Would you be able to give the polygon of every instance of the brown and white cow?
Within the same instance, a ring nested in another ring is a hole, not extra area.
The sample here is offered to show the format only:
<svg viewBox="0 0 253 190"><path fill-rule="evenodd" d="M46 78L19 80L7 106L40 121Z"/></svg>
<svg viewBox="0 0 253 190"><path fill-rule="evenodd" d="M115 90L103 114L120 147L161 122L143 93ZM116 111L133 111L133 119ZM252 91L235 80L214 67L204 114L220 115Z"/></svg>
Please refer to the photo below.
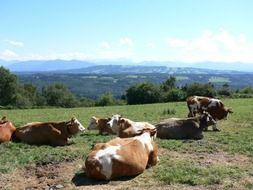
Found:
<svg viewBox="0 0 253 190"><path fill-rule="evenodd" d="M187 98L187 104L189 111L188 117L192 117L196 115L196 113L203 113L203 111L207 111L213 118L213 119L217 120L226 119L228 114L229 113L233 113L233 111L229 108L225 107L221 100L213 98L206 97L200 96L191 96ZM216 125L213 125L213 130L215 131L219 131L219 130ZM208 128L204 129L207 130L207 129Z"/></svg>
<svg viewBox="0 0 253 190"><path fill-rule="evenodd" d="M200 139L204 138L202 133L204 128L211 125L215 124L216 122L208 112L203 112L203 114L202 115L188 118L170 118L160 122L160 123L155 125L157 129L157 136L158 138L167 139Z"/></svg>
<svg viewBox="0 0 253 190"><path fill-rule="evenodd" d="M6 142L10 141L13 133L15 132L16 128L12 122L7 120L7 119L4 115L0 121L0 143L5 142Z"/></svg>
<svg viewBox="0 0 253 190"><path fill-rule="evenodd" d="M142 134L139 136L128 138L116 138L108 142L96 144L92 150L88 155L85 162L85 172L88 177L97 179L102 180L108 180L119 177L128 176L134 176L139 174L143 172L147 168L154 165L158 162L158 150L157 146L153 140L152 136L156 133L156 129L152 130L144 130Z"/></svg>
<svg viewBox="0 0 253 190"><path fill-rule="evenodd" d="M23 142L30 144L34 144L38 145L47 144L54 146L60 146L67 145L68 143L68 139L79 132L80 131L84 131L85 129L82 125L76 118L72 118L71 120L64 122L37 122L29 123L22 127L17 129L15 133L15 137Z"/></svg>
<svg viewBox="0 0 253 190"><path fill-rule="evenodd" d="M113 115L111 119L107 124L108 126L112 128L112 129L117 135L118 136L122 138L133 137L140 134L140 130L141 131L145 129L155 129L155 126L147 122L135 122L131 120L126 118L122 118L121 115L117 114L115 115Z"/></svg>
<svg viewBox="0 0 253 190"><path fill-rule="evenodd" d="M115 132L113 132L112 128L108 126L107 127L107 123L112 119L110 118L98 118L94 116L93 116L90 121L90 123L87 129L90 130L99 130L99 134L115 134Z"/></svg>

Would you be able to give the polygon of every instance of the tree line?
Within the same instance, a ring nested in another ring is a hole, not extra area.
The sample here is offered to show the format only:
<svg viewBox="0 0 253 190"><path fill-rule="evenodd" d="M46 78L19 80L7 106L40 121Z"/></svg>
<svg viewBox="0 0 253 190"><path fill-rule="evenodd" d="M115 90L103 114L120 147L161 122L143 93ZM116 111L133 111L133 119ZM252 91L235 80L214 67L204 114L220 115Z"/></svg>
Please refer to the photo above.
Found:
<svg viewBox="0 0 253 190"><path fill-rule="evenodd" d="M96 101L85 97L79 97L74 94L63 84L58 83L43 87L40 89L33 85L19 82L17 76L13 74L8 70L3 67L0 67L0 106L3 108L20 108L43 107L53 106L54 107L68 107L66 108L75 107L101 106L130 104L142 104L185 100L186 97L192 95L197 95L213 97L219 96L248 97L253 97L253 88L249 87L240 90L234 91L231 90L228 84L224 84L221 89L217 89L210 83L195 83L181 87L176 87L176 77L171 76L165 81L158 85L150 82L145 82L136 84L129 87L121 98L122 99L117 99L109 92L101 95Z"/></svg>

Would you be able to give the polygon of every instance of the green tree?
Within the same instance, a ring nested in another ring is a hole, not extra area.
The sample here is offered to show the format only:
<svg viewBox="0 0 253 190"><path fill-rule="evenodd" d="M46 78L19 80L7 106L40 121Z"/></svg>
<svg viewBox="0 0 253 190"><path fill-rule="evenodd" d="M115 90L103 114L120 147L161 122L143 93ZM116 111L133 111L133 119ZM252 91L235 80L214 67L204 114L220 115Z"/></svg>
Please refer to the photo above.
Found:
<svg viewBox="0 0 253 190"><path fill-rule="evenodd" d="M79 103L76 98L69 90L65 85L61 84L56 84L49 86L42 89L42 95L45 97L47 105L61 107L75 107L79 105Z"/></svg>
<svg viewBox="0 0 253 190"><path fill-rule="evenodd" d="M139 104L154 103L159 102L161 98L161 94L159 88L153 84L149 82L145 82L143 83L134 85L127 89L126 93L127 103L130 104Z"/></svg>
<svg viewBox="0 0 253 190"><path fill-rule="evenodd" d="M231 96L232 94L232 89L231 91L230 87L228 83L224 83L226 84L223 84L222 88L218 90L218 94L224 96Z"/></svg>
<svg viewBox="0 0 253 190"><path fill-rule="evenodd" d="M15 98L17 91L18 86L17 77L9 72L10 71L1 66L0 69L0 105L4 106L9 105L13 105L15 101Z"/></svg>
<svg viewBox="0 0 253 190"><path fill-rule="evenodd" d="M174 88L168 91L169 92L164 92L163 95L163 102L178 101L180 101L185 100L186 96L185 92L178 88Z"/></svg>
<svg viewBox="0 0 253 190"><path fill-rule="evenodd" d="M176 88L176 77L172 76L170 76L167 80L162 83L160 87L162 90L166 92L174 88Z"/></svg>
<svg viewBox="0 0 253 190"><path fill-rule="evenodd" d="M203 83L195 83L191 84L183 88L185 91L187 96L191 96L196 95L200 96L215 97L217 93L216 92L215 88L214 87L211 83L201 84Z"/></svg>
<svg viewBox="0 0 253 190"><path fill-rule="evenodd" d="M106 93L101 95L96 103L97 106L106 106L113 105L115 104L115 100L112 94L113 93Z"/></svg>
<svg viewBox="0 0 253 190"><path fill-rule="evenodd" d="M251 87L246 87L244 88L240 90L239 89L239 93L246 94L253 94L253 88Z"/></svg>

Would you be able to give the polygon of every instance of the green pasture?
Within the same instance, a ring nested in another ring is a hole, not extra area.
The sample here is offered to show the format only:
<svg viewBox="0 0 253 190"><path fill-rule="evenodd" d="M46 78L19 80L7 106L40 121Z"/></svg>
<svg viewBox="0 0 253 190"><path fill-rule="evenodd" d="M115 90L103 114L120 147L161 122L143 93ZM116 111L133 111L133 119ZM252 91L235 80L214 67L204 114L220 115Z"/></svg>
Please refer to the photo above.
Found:
<svg viewBox="0 0 253 190"><path fill-rule="evenodd" d="M218 185L224 189L236 188L243 189L249 189L253 188L253 99L226 99L222 101L228 106L232 108L234 112L227 120L219 121L217 126L222 130L219 132L212 132L210 127L208 132L204 132L204 138L198 141L190 140L166 140L156 139L159 149L160 162L156 166L149 169L142 174L138 176L135 180L145 181L146 186L150 183L162 185L193 186L197 185L206 187ZM135 121L147 121L151 123L156 123L163 119L171 117L186 117L188 112L185 102L177 102L175 103L170 103L124 106L98 107L87 108L57 109L36 109L14 110L0 110L0 116L4 115L18 127L33 121L59 121L68 120L73 116L77 117L82 124L87 127L91 116L104 117L109 117L113 114L119 113L126 117ZM16 169L21 169L29 165L42 162L71 160L82 159L84 160L92 145L99 142L104 142L115 137L112 135L103 136L97 135L97 131L89 131L72 138L72 144L64 147L38 146L27 145L20 142L12 142L0 144L0 171L3 175L11 172Z"/></svg>
<svg viewBox="0 0 253 190"><path fill-rule="evenodd" d="M228 79L230 78L221 77L210 77L208 81L208 82L215 83L229 83L232 82Z"/></svg>

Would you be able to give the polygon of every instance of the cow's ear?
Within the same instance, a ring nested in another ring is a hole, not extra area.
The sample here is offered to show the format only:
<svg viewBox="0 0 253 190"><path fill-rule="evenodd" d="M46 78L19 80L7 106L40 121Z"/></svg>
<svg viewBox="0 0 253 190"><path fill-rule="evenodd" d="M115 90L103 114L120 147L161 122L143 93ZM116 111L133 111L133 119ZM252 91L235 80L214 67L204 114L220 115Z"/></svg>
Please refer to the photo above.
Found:
<svg viewBox="0 0 253 190"><path fill-rule="evenodd" d="M125 121L125 119L124 118L120 118L119 121L119 123L124 123Z"/></svg>
<svg viewBox="0 0 253 190"><path fill-rule="evenodd" d="M71 118L71 122L73 123L76 119L74 116Z"/></svg>
<svg viewBox="0 0 253 190"><path fill-rule="evenodd" d="M150 135L151 137L156 135L157 131L157 129L155 128L150 130Z"/></svg>
<svg viewBox="0 0 253 190"><path fill-rule="evenodd" d="M227 112L228 110L228 113L233 113L232 109L230 108L228 108Z"/></svg>
<svg viewBox="0 0 253 190"><path fill-rule="evenodd" d="M3 121L7 121L7 120L6 116L3 116L1 120Z"/></svg>

